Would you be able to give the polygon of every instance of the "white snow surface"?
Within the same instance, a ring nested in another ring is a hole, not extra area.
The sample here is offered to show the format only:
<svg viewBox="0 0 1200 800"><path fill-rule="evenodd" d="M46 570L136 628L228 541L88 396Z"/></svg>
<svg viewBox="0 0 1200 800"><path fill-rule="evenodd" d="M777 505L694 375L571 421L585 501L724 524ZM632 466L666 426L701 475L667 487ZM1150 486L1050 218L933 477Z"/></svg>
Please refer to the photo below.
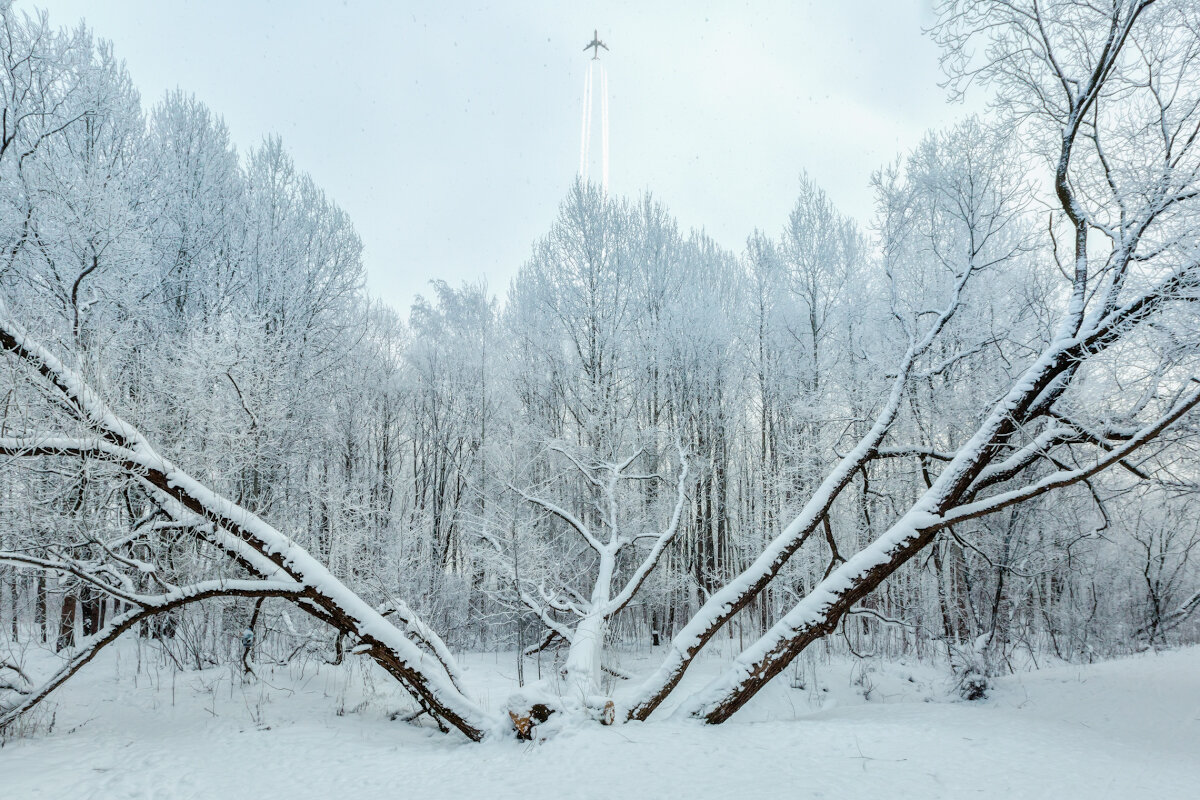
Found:
<svg viewBox="0 0 1200 800"><path fill-rule="evenodd" d="M1063 666L1002 678L987 701L955 701L945 672L925 664L809 660L796 682L792 668L724 726L662 718L605 728L589 721L558 727L553 736L536 744L493 739L480 744L387 718L410 707L404 695L378 668L360 658L351 667L259 667L264 680L244 682L226 667L186 673L136 664L133 642L122 642L109 649L55 696L53 731L10 742L0 750L0 797L8 800L43 798L326 798L352 796L435 798L732 798L761 795L795 798L1195 798L1200 774L1200 648L1138 656L1090 666ZM467 676L487 705L498 705L515 689L512 654L464 656ZM679 691L698 688L725 664L722 658L700 658ZM654 663L653 653L624 665L644 670Z"/></svg>

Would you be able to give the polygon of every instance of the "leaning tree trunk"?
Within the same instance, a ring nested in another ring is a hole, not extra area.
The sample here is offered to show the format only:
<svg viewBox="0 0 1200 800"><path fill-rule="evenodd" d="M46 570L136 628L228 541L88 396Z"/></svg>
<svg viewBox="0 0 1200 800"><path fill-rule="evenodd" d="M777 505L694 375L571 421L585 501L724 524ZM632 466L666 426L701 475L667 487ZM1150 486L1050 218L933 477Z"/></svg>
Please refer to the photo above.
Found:
<svg viewBox="0 0 1200 800"><path fill-rule="evenodd" d="M1030 368L918 502L885 533L826 577L765 635L744 651L731 668L685 704L686 713L710 723L721 723L729 718L808 646L834 630L842 617L893 573L931 543L938 532L953 525L1007 508L1058 488L1076 484L1125 459L1200 404L1200 389L1194 389L1182 397L1167 413L1087 467L1056 472L1029 485L977 501L973 500L979 488L991 484L983 470L1032 411L1043 407L1044 395L1064 370L1072 368L1085 348L1100 348L1105 337L1096 336L1059 343Z"/></svg>
<svg viewBox="0 0 1200 800"><path fill-rule="evenodd" d="M114 414L82 378L39 344L28 337L0 303L0 346L39 374L52 389L55 398L64 409L94 432L93 438L41 437L6 441L0 451L12 455L85 455L113 463L247 546L248 551L309 590L306 608L360 641L360 648L442 719L473 740L481 740L492 724L489 715L458 690L447 676L428 669L424 652L369 604L362 600L294 541L245 508L209 489L156 452L145 437L132 425Z"/></svg>

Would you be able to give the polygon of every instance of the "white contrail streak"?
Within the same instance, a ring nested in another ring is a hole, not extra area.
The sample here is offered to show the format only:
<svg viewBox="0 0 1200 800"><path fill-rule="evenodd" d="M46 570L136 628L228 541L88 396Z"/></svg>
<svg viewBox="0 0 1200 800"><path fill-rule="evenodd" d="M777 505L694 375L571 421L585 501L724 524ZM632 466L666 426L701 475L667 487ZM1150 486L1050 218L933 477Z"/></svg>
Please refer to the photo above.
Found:
<svg viewBox="0 0 1200 800"><path fill-rule="evenodd" d="M602 63L600 66L601 90L602 158L602 190L607 194L609 179L609 124L608 103L607 72Z"/></svg>
<svg viewBox="0 0 1200 800"><path fill-rule="evenodd" d="M591 153L590 149L593 123L594 86L598 79L600 84L601 168L601 176L602 190L607 193L609 177L609 126L607 72L603 63L595 59L589 61L585 77L581 130L581 143L579 176L585 183L588 179L591 163Z"/></svg>
<svg viewBox="0 0 1200 800"><path fill-rule="evenodd" d="M579 173L582 180L586 182L587 179L590 153L590 133L592 117L592 79L593 75L592 62L589 62L585 77L582 116L580 166Z"/></svg>

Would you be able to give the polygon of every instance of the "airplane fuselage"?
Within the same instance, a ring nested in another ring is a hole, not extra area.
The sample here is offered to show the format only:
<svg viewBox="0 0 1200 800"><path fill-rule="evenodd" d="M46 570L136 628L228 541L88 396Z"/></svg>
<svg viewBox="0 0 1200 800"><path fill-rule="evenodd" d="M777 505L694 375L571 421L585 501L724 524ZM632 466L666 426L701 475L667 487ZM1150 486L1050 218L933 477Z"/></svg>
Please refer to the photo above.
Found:
<svg viewBox="0 0 1200 800"><path fill-rule="evenodd" d="M593 60L598 60L598 52L600 48L607 50L609 49L605 43L598 39L598 29L594 31L593 40L586 45L585 46L584 51L591 48L593 51Z"/></svg>

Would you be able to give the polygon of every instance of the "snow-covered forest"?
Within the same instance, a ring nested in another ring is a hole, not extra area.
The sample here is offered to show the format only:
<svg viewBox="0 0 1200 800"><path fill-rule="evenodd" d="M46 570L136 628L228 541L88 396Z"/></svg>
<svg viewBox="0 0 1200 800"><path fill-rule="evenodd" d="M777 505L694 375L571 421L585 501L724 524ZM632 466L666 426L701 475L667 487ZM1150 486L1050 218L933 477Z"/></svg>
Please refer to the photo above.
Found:
<svg viewBox="0 0 1200 800"><path fill-rule="evenodd" d="M0 4L0 349L0 727L9 738L44 734L48 704L107 647L131 646L183 674L221 668L247 682L287 664L374 670L412 698L410 721L471 739L548 737L568 719L615 725L676 714L722 724L773 680L799 682L805 655L925 664L966 700L984 698L1003 677L1045 665L1082 664L1200 640L1200 315L1200 6L1187 0L945 2L934 30L952 91L991 93L990 111L928 136L874 175L875 218L855 222L804 176L785 227L758 230L736 251L681 226L655 195L620 197L583 180L570 187L510 286L435 281L410 309L391 308L367 295L361 245L350 218L273 136L239 153L219 113L183 91L143 100L114 48L89 33ZM518 685L485 700L463 655L497 654ZM706 681L681 680L704 655Z"/></svg>

